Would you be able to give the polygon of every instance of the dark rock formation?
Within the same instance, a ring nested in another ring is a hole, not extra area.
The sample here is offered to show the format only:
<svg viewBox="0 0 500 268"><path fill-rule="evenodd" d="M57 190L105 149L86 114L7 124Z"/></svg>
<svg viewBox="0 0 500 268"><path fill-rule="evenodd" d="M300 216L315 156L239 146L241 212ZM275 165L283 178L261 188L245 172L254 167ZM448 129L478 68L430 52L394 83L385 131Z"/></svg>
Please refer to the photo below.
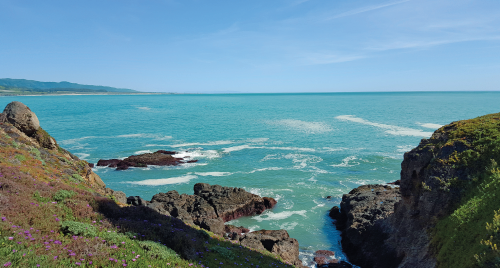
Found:
<svg viewBox="0 0 500 268"><path fill-rule="evenodd" d="M294 265L301 266L302 264L298 257L299 253L299 245L296 239L290 238L288 232L285 230L261 230L257 231L251 232L239 238L240 243L245 246L257 249L263 250L267 250L273 253L277 254L284 260Z"/></svg>
<svg viewBox="0 0 500 268"><path fill-rule="evenodd" d="M232 220L244 216L249 216L257 214L261 214L264 210L272 208L277 202L273 198L267 197L262 197L250 193L240 188L224 187L217 185L211 185L204 183L198 183L194 185L194 195L180 194L175 190L154 195L147 206L160 213L178 218L189 224L194 224L212 232L221 235L228 233L231 239L239 241L241 244L252 248L270 251L279 255L285 260L296 265L300 265L300 260L298 259L299 247L297 240L289 237L288 233L284 230L274 230L270 231L264 230L249 233L249 230L243 227L237 227L230 225L225 226L224 222ZM132 197L128 197L128 201L132 204Z"/></svg>
<svg viewBox="0 0 500 268"><path fill-rule="evenodd" d="M180 194L175 190L154 195L148 206L162 214L168 214L180 219L190 224L195 224L205 229L221 235L225 233L225 229L224 222L244 216L248 216L262 213L266 209L272 208L277 202L271 198L264 198L250 193L240 188L224 187L217 185L211 185L204 183L198 183L194 185L194 195Z"/></svg>
<svg viewBox="0 0 500 268"><path fill-rule="evenodd" d="M351 262L361 267L396 267L401 258L397 258L395 249L384 245L381 241L384 241L392 231L392 226L385 221L394 211L394 204L400 200L400 195L399 188L391 188L390 186L374 185L365 185L354 189L343 196L340 211L335 206L330 212L330 216L335 219L337 228L342 231L342 242L343 249Z"/></svg>
<svg viewBox="0 0 500 268"><path fill-rule="evenodd" d="M400 188L393 189L388 186L363 185L343 196L340 210L333 208L330 214L337 220L337 226L342 232L342 244L349 261L364 268L368 267L385 268L397 267L412 268L423 268L436 267L438 263L437 259L450 254L450 244L456 243L449 235L441 242L449 244L446 248L443 244L431 244L432 239L438 236L434 228L455 210L459 204L483 182L493 177L488 172L495 170L500 159L498 148L500 141L500 114L492 114L473 119L454 122L435 131L431 138L421 140L419 146L404 154L404 159L401 165ZM473 253L465 249L467 245L460 241L460 246L454 247L455 258L461 258L465 261L475 260ZM491 206L498 207L497 202ZM483 206L489 205L486 201Z"/></svg>
<svg viewBox="0 0 500 268"><path fill-rule="evenodd" d="M28 136L33 135L37 131L40 126L39 121L37 117L27 106L20 102L15 101L8 104L5 108L3 112L10 123Z"/></svg>
<svg viewBox="0 0 500 268"><path fill-rule="evenodd" d="M147 203L147 201L146 201L139 196L130 196L126 198L126 203L135 206L145 206Z"/></svg>
<svg viewBox="0 0 500 268"><path fill-rule="evenodd" d="M126 158L122 160L117 159L113 159L105 160L102 159L97 162L97 166L101 166L116 167L116 170L125 170L131 167L146 167L149 165L154 165L165 166L178 165L182 163L185 163L182 158L175 158L171 156L177 152L160 150L153 153L148 153L137 155L133 155ZM196 162L199 160L191 160L186 162L189 163Z"/></svg>

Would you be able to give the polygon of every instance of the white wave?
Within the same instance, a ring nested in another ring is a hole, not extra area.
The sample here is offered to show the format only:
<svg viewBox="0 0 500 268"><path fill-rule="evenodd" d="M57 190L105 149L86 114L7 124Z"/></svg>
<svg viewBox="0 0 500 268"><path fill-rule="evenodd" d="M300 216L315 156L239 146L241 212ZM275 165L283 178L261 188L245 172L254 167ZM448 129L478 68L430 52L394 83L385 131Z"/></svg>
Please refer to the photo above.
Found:
<svg viewBox="0 0 500 268"><path fill-rule="evenodd" d="M275 213L271 211L267 211L260 215L252 217L252 219L254 219L258 221L259 222L271 220L273 221L278 220L282 220L288 218L293 215L300 215L304 217L306 217L307 210L302 210L300 211L285 211L277 213Z"/></svg>
<svg viewBox="0 0 500 268"><path fill-rule="evenodd" d="M411 150L416 146L412 145L405 145L403 146L397 146L398 150L397 148L397 152L401 152L403 153L407 152Z"/></svg>
<svg viewBox="0 0 500 268"><path fill-rule="evenodd" d="M421 126L421 127L433 129L438 129L443 126L443 125L432 123L421 123L417 122L417 124Z"/></svg>
<svg viewBox="0 0 500 268"><path fill-rule="evenodd" d="M391 125L372 122L361 118L356 117L352 115L341 115L334 118L344 121L349 121L372 126L384 129L387 134L402 136L409 136L426 137L430 137L432 134L432 132L425 132L421 130Z"/></svg>
<svg viewBox="0 0 500 268"><path fill-rule="evenodd" d="M281 225L280 224L280 229L283 229L289 231L287 230L292 230L299 224L296 222L291 222L289 223L285 223Z"/></svg>
<svg viewBox="0 0 500 268"><path fill-rule="evenodd" d="M137 107L137 109L146 110L151 110L151 108L149 107Z"/></svg>
<svg viewBox="0 0 500 268"><path fill-rule="evenodd" d="M86 158L90 156L90 154L84 153L75 153L73 154L77 156L82 160L86 160Z"/></svg>
<svg viewBox="0 0 500 268"><path fill-rule="evenodd" d="M275 171L284 169L281 167L267 167L269 168L264 168L252 170L253 171L247 172L250 174L257 172L265 171L270 170Z"/></svg>
<svg viewBox="0 0 500 268"><path fill-rule="evenodd" d="M139 150L141 151L136 151L134 154L136 155L148 153L152 153L152 151L150 150Z"/></svg>
<svg viewBox="0 0 500 268"><path fill-rule="evenodd" d="M311 152L315 152L316 150L312 148L289 147L272 147L260 146L242 145L238 145L240 146L235 146L227 148L223 148L223 153L228 153L236 151L240 151L246 149L260 149L277 150L296 151Z"/></svg>
<svg viewBox="0 0 500 268"><path fill-rule="evenodd" d="M157 140L165 140L172 139L172 137L170 136L165 136L153 134L138 133L136 134L127 134L119 135L116 137L123 138L149 138Z"/></svg>
<svg viewBox="0 0 500 268"><path fill-rule="evenodd" d="M251 139L247 139L248 142L255 143L261 143L265 142L269 140L269 138L255 138Z"/></svg>
<svg viewBox="0 0 500 268"><path fill-rule="evenodd" d="M96 136L86 136L84 137L72 139L63 140L59 142L60 144L67 145L75 144L80 142L81 141L88 139L97 138Z"/></svg>
<svg viewBox="0 0 500 268"><path fill-rule="evenodd" d="M351 167L360 164L357 162L354 163L356 164L351 164L350 166L349 162L357 159L356 156L351 156L344 158L340 164L334 164L330 166L337 167Z"/></svg>
<svg viewBox="0 0 500 268"><path fill-rule="evenodd" d="M223 148L223 152L226 153L234 152L236 151L240 151L246 149L252 149L263 148L261 147L256 147L248 145L239 145L241 146L236 146L225 148Z"/></svg>
<svg viewBox="0 0 500 268"><path fill-rule="evenodd" d="M208 146L225 145L234 143L233 141L223 140L222 141L218 141L203 143L187 143L171 145L169 146L175 148L181 147L185 147L200 146Z"/></svg>
<svg viewBox="0 0 500 268"><path fill-rule="evenodd" d="M326 147L321 148L325 151L329 152L333 152L347 150L347 148L342 148L344 147L338 148L334 148Z"/></svg>
<svg viewBox="0 0 500 268"><path fill-rule="evenodd" d="M250 231L251 232L255 231L260 229L260 226L258 225L252 225L254 226L249 226L248 228Z"/></svg>
<svg viewBox="0 0 500 268"><path fill-rule="evenodd" d="M286 159L291 159L293 163L299 164L293 167L296 169L301 169L305 168L309 164L314 163L318 163L322 161L323 161L323 159L317 156L300 154L288 154L283 157Z"/></svg>
<svg viewBox="0 0 500 268"><path fill-rule="evenodd" d="M199 176L210 176L219 177L232 175L234 173L228 172L196 172L195 174Z"/></svg>
<svg viewBox="0 0 500 268"><path fill-rule="evenodd" d="M329 132L333 130L332 129L329 125L322 122L309 122L300 120L290 119L282 119L284 120L271 121L270 123L272 124L284 126L288 128L293 129L310 134L321 133Z"/></svg>
<svg viewBox="0 0 500 268"><path fill-rule="evenodd" d="M283 150L296 151L311 152L315 152L316 150L312 148L308 148L292 147L265 147L263 148L274 150Z"/></svg>
<svg viewBox="0 0 500 268"><path fill-rule="evenodd" d="M195 179L198 177L195 175L186 175L184 176L176 177L160 179L152 179L139 181L133 182L126 182L131 184L142 185L155 186L173 184L186 183L193 179Z"/></svg>
<svg viewBox="0 0 500 268"><path fill-rule="evenodd" d="M173 157L180 158L185 158L185 160L193 159L206 158L211 159L220 157L219 153L215 150L204 150L206 151L200 150L191 150L193 151L189 151L177 152L177 153L173 155Z"/></svg>

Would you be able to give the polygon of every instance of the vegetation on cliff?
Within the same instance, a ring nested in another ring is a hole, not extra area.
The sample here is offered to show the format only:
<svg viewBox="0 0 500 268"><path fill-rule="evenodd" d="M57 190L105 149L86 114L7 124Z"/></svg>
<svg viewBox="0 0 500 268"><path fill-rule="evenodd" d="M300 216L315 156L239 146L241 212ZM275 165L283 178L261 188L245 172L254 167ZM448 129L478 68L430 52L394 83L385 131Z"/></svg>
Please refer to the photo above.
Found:
<svg viewBox="0 0 500 268"><path fill-rule="evenodd" d="M110 196L106 196L103 182L91 170L87 162L79 159L57 145L52 149L43 142L51 139L50 135L41 129L32 136L27 136L9 123L0 123L0 265L7 267L153 267L233 267L237 265L247 267L293 267L284 262L275 255L265 251L252 250L194 226L190 226L173 217L163 215L145 206L134 207L118 203Z"/></svg>
<svg viewBox="0 0 500 268"><path fill-rule="evenodd" d="M443 166L460 171L456 174L463 175L446 180L436 177L436 182L433 186L423 185L426 191L441 191L458 193L460 197L457 203L451 206L451 209L446 216L438 221L432 233L432 242L437 256L438 266L443 267L495 267L500 266L500 252L497 247L500 242L500 170L497 164L500 160L500 114L492 114L472 119L455 122L437 130L433 137L443 135L435 145L441 150L449 148L448 158L435 158Z"/></svg>

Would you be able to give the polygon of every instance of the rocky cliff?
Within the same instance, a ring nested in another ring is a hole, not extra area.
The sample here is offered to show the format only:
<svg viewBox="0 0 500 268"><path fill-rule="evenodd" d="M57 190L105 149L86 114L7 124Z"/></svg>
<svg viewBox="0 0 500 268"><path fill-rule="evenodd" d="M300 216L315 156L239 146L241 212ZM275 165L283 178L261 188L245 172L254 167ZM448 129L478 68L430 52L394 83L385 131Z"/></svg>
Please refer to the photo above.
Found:
<svg viewBox="0 0 500 268"><path fill-rule="evenodd" d="M486 266L498 264L500 255L495 244L498 240L500 221L500 197L495 196L500 188L500 172L496 165L500 158L500 114L492 114L473 119L454 122L435 131L431 138L422 140L418 146L409 152L405 153L401 171L400 188L396 189L386 186L362 186L343 196L340 210L333 208L330 215L337 221L337 226L342 232L342 244L348 257L351 262L362 267L464 267Z"/></svg>

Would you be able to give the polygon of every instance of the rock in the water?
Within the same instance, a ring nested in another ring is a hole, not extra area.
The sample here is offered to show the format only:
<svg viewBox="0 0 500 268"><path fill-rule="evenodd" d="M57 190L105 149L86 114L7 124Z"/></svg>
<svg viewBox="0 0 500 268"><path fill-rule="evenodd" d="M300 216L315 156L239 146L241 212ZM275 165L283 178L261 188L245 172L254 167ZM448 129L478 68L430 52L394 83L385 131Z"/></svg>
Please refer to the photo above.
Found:
<svg viewBox="0 0 500 268"><path fill-rule="evenodd" d="M385 246L381 241L384 241L392 230L390 225L384 220L394 212L394 206L401 198L399 188L393 188L389 186L377 185L365 185L354 189L348 194L343 195L341 205L340 214L334 207L330 213L337 220L336 224L338 229L342 231L342 242L343 250L351 262L361 267L394 267L399 263L401 259L397 257L394 248Z"/></svg>
<svg viewBox="0 0 500 268"><path fill-rule="evenodd" d="M315 261L317 265L318 266L319 266L332 263L338 263L338 260L335 259L335 254L333 251L323 250L319 250L315 252L314 262Z"/></svg>
<svg viewBox="0 0 500 268"><path fill-rule="evenodd" d="M97 166L102 166L115 167L119 170L125 170L131 167L146 167L149 165L154 165L165 166L178 165L184 163L182 158L174 158L172 155L176 153L172 151L159 150L153 153L146 153L138 155L133 155L126 158L122 160L116 159L104 160L102 159L98 161ZM189 163L196 162L199 160L190 160L192 161L186 161Z"/></svg>
<svg viewBox="0 0 500 268"><path fill-rule="evenodd" d="M4 113L6 117L9 122L28 136L32 136L36 132L40 126L39 121L35 113L30 110L27 106L20 102L15 101L8 104L5 108L3 113Z"/></svg>

